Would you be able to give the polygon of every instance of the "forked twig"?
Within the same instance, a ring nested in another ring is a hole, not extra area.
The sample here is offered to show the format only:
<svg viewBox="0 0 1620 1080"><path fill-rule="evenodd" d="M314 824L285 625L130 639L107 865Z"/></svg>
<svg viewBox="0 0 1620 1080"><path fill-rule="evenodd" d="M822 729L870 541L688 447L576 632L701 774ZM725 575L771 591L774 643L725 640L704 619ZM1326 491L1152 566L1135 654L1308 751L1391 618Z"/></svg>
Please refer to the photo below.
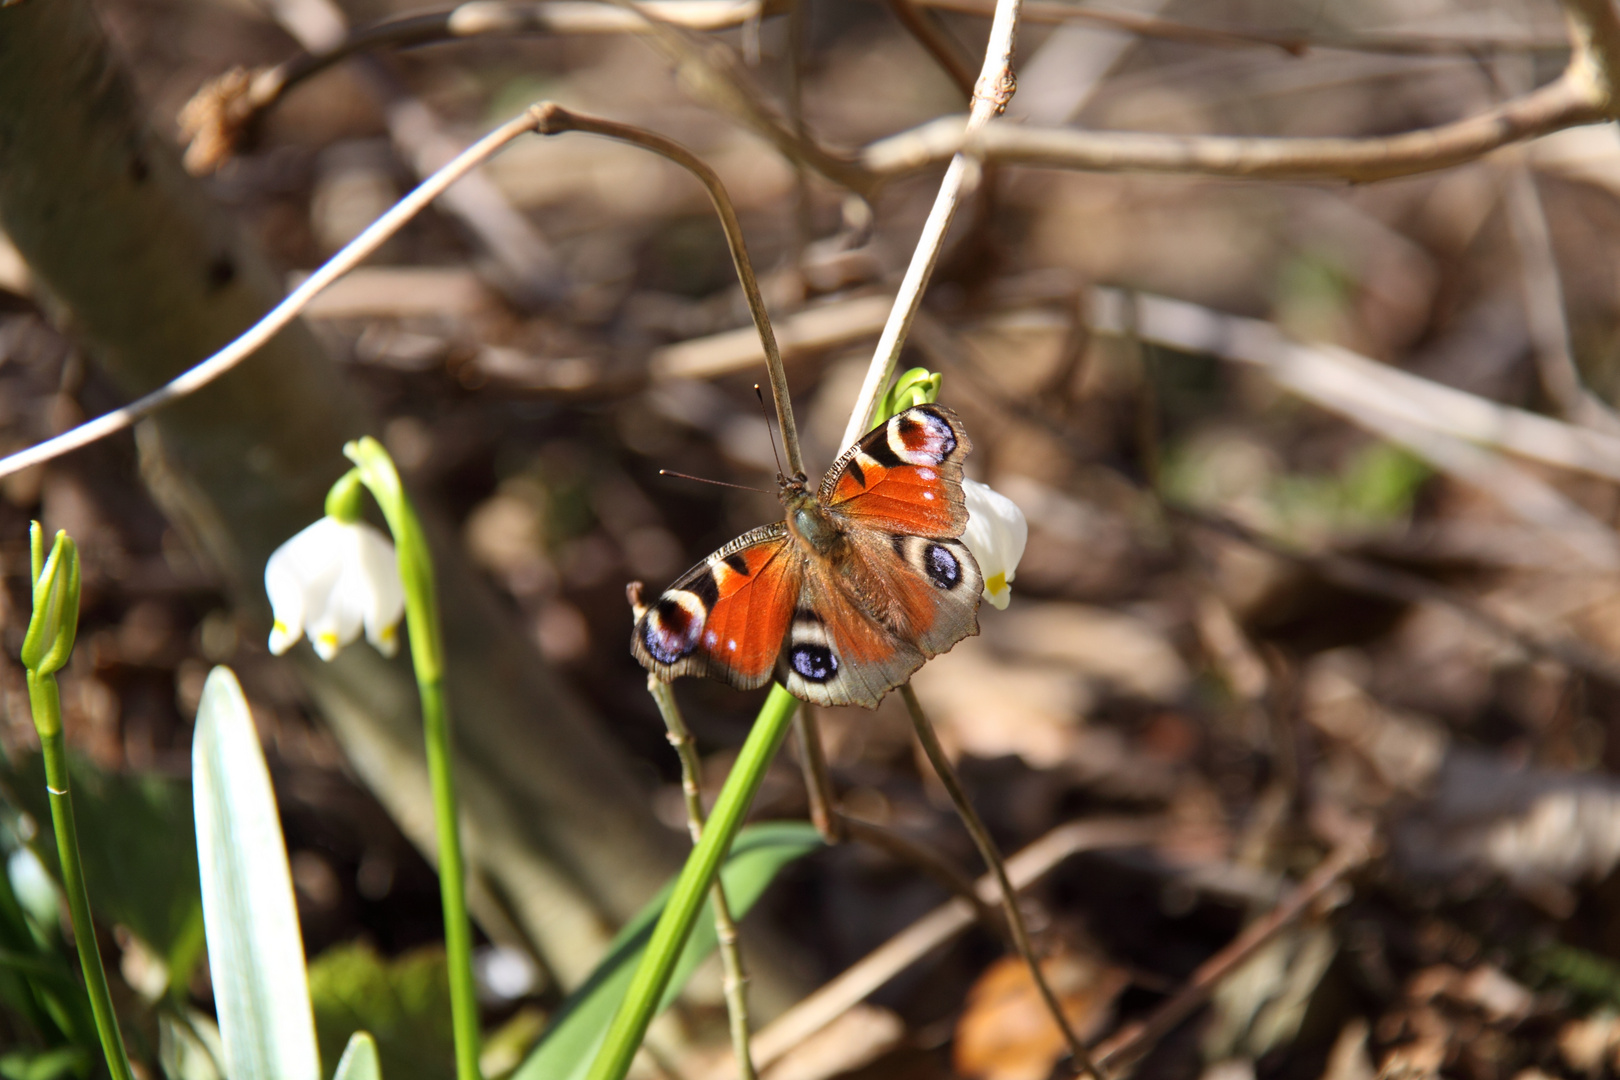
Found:
<svg viewBox="0 0 1620 1080"><path fill-rule="evenodd" d="M1307 138L1245 137L1092 131L985 123L974 115L941 119L870 145L861 155L861 164L881 176L902 173L942 160L961 161L963 154L979 160L1088 171L1140 171L1278 179L1333 179L1363 182L1436 170L1473 160L1497 148L1565 128L1614 118L1620 108L1616 77L1620 75L1620 20L1608 0L1563 0L1572 45L1569 63L1559 79L1475 116L1430 128L1384 137Z"/></svg>
<svg viewBox="0 0 1620 1080"><path fill-rule="evenodd" d="M990 868L999 886L1002 906L1015 947L1027 966L1033 981L1049 1013L1057 1025L1078 1068L1099 1080L1108 1080L1103 1069L1091 1055L1069 1021L1049 983L1035 953L1018 901L997 846L968 798L909 681L900 687L918 739L986 863Z"/></svg>
<svg viewBox="0 0 1620 1080"><path fill-rule="evenodd" d="M1070 22L1087 23L1143 37L1220 47L1259 47L1276 49L1298 57L1315 48L1415 56L1457 55L1471 57L1505 53L1550 52L1568 48L1568 40L1546 37L1434 34L1332 32L1318 29L1307 32L1265 31L1201 25L1126 11L1108 10L1061 0L1025 0L1022 17L1025 23L1060 24ZM991 17L995 0L913 0L920 6L971 15Z"/></svg>
<svg viewBox="0 0 1620 1080"><path fill-rule="evenodd" d="M399 201L297 287L284 300L235 340L164 386L120 408L27 449L0 459L0 478L54 458L128 428L159 409L206 386L247 358L284 328L325 288L361 263L443 191L522 134L579 131L613 137L658 153L691 171L703 183L717 211L764 350L788 466L795 474L804 468L780 355L731 200L714 170L679 144L636 127L571 112L549 102L537 104L476 142Z"/></svg>

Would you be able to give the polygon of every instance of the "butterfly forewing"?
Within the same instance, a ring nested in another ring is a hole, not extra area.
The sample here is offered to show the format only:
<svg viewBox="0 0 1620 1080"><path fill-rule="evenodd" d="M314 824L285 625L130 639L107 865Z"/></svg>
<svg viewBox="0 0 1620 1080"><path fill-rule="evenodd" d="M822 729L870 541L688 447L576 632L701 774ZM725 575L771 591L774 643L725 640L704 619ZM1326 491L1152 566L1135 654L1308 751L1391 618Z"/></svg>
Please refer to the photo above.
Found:
<svg viewBox="0 0 1620 1080"><path fill-rule="evenodd" d="M769 680L800 591L800 562L793 557L785 526L779 523L757 529L735 540L686 573L639 617L632 637L632 651L641 663L660 677L668 680L680 675L708 675L741 689L756 688Z"/></svg>
<svg viewBox="0 0 1620 1080"><path fill-rule="evenodd" d="M923 405L908 409L873 429L835 463L821 486L821 500L830 508L862 525L891 532L932 537L958 537L965 528L967 516L961 485L962 461L972 445L954 412L939 405Z"/></svg>

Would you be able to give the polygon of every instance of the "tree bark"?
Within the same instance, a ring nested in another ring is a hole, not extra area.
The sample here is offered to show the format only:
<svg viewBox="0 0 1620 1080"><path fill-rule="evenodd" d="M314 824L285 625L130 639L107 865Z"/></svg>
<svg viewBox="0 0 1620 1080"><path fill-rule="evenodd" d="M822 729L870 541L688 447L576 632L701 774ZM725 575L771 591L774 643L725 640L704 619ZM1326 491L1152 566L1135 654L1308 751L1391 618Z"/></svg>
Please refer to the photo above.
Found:
<svg viewBox="0 0 1620 1080"><path fill-rule="evenodd" d="M0 220L73 335L131 397L153 389L235 337L281 296L279 280L259 253L180 165L174 149L153 131L94 14L83 0L24 0L0 9ZM484 889L474 897L480 920L492 928L508 913L564 983L577 982L599 955L608 929L636 909L678 865L679 838L654 820L645 794L597 721L545 665L478 577L443 538L451 534L436 527L451 695L469 860ZM143 425L138 434L143 470L161 507L220 569L251 626L268 631L261 571L273 547L319 515L326 487L346 468L340 445L375 425L306 326L295 323L233 373ZM358 771L421 848L434 847L418 706L409 668L358 646L325 665L300 646L299 674Z"/></svg>

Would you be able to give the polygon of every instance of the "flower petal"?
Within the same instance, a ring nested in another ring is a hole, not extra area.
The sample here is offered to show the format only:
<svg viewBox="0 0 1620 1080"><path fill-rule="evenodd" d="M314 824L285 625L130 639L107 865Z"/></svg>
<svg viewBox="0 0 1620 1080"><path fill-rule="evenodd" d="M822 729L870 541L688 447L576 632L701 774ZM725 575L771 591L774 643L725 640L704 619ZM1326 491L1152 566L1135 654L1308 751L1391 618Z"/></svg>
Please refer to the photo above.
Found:
<svg viewBox="0 0 1620 1080"><path fill-rule="evenodd" d="M986 485L970 479L963 479L963 489L969 518L961 539L977 561L985 579L984 597L999 609L1005 609L1010 599L1009 583L1015 578L1016 568L1027 546L1028 526L1022 511L1010 499Z"/></svg>
<svg viewBox="0 0 1620 1080"><path fill-rule="evenodd" d="M282 654L303 635L309 611L321 605L337 576L338 566L327 557L335 537L332 529L337 524L328 518L322 518L293 536L276 550L267 562L265 572L265 586L276 624L270 637L270 649L277 655Z"/></svg>
<svg viewBox="0 0 1620 1080"><path fill-rule="evenodd" d="M346 523L327 516L297 534L274 553L266 565L265 580L275 619L268 645L279 656L306 633L317 654L328 661L365 629L368 638L387 656L397 649L396 627L404 608L404 594L392 545L384 535L365 523Z"/></svg>
<svg viewBox="0 0 1620 1080"><path fill-rule="evenodd" d="M388 538L369 526L360 523L355 555L357 576L367 582L366 601L363 610L363 622L368 640L386 655L392 655L397 646L396 628L405 610L405 593L398 566L397 552Z"/></svg>

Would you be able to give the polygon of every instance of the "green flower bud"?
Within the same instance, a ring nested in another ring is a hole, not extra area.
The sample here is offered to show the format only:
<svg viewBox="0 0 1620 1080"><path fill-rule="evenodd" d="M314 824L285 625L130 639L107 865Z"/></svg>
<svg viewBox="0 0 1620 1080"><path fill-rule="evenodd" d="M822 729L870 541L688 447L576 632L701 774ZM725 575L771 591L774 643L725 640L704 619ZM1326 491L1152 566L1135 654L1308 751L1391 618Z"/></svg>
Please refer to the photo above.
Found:
<svg viewBox="0 0 1620 1080"><path fill-rule="evenodd" d="M347 525L352 525L360 521L363 510L364 487L358 469L350 469L330 489L325 502L325 512L327 516Z"/></svg>
<svg viewBox="0 0 1620 1080"><path fill-rule="evenodd" d="M920 367L911 369L901 374L890 389L880 401L874 419L874 426L901 412L920 404L933 403L938 399L944 375Z"/></svg>
<svg viewBox="0 0 1620 1080"><path fill-rule="evenodd" d="M43 548L40 527L36 521L31 528L31 550L33 565L40 567L33 586L33 610L21 653L22 664L34 675L47 675L59 670L68 662L75 641L80 599L80 564L75 544L65 531L58 531L48 557L41 564L38 557Z"/></svg>

